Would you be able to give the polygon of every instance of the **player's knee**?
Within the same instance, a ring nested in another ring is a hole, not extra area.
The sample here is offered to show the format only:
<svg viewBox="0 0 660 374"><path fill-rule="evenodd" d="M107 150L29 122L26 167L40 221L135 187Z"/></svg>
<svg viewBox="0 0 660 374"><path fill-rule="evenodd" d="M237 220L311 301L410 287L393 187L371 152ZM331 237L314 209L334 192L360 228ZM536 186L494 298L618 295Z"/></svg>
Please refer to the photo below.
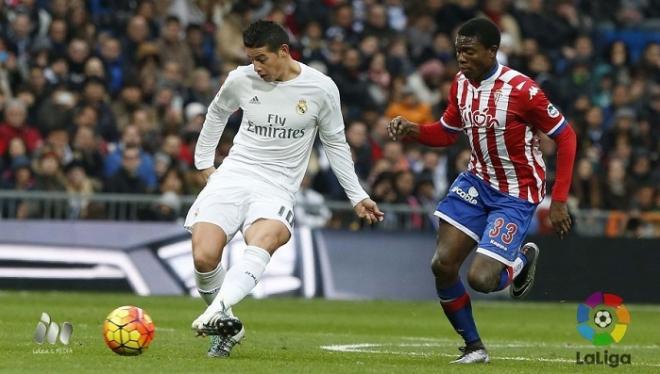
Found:
<svg viewBox="0 0 660 374"><path fill-rule="evenodd" d="M271 252L283 245L288 241L290 237L290 233L288 231L272 230L267 231L258 232L250 238L249 245L253 245L264 249Z"/></svg>
<svg viewBox="0 0 660 374"><path fill-rule="evenodd" d="M471 268L468 274L468 282L471 288L478 292L484 293L488 293L493 291L497 286L497 279L490 274L481 270L475 268Z"/></svg>
<svg viewBox="0 0 660 374"><path fill-rule="evenodd" d="M213 248L206 243L202 240L193 240L193 258L195 269L200 272L208 272L214 270L218 266L220 259L218 251Z"/></svg>
<svg viewBox="0 0 660 374"><path fill-rule="evenodd" d="M449 256L445 255L443 251L437 251L433 257L431 263L431 269L433 273L436 277L443 278L453 278L457 275L460 264L456 264L452 262Z"/></svg>

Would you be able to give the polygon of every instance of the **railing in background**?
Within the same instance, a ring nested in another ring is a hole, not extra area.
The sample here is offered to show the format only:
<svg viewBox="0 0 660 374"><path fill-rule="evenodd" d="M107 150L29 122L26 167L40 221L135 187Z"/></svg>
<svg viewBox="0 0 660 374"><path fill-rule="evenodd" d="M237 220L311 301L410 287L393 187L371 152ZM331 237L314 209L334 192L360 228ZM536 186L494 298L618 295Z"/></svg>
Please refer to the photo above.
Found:
<svg viewBox="0 0 660 374"><path fill-rule="evenodd" d="M104 193L85 195L62 192L0 190L0 219L39 219L70 220L85 219L123 221L173 221L184 218L188 210L194 201L195 196L179 196L174 199L166 198L162 195L124 194L108 194ZM573 211L576 232L581 236L632 237L660 237L660 212L630 213L615 211L589 210ZM435 220L432 214L433 207L413 207L403 204L379 204L380 208L390 217L388 222L380 223L377 228L388 230L404 229L409 230L420 229L432 231ZM350 203L343 201L326 201L325 205L334 214L331 224L338 228L351 228L357 224ZM549 227L546 214L538 212L535 233L548 233ZM417 220L421 217L426 222L423 226L413 225L413 215Z"/></svg>

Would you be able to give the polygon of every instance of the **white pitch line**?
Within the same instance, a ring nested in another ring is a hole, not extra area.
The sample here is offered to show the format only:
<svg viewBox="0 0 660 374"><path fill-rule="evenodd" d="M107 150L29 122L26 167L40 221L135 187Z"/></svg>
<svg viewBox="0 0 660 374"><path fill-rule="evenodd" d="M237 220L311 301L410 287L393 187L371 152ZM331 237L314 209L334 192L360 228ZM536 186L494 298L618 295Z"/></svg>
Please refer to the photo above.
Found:
<svg viewBox="0 0 660 374"><path fill-rule="evenodd" d="M323 350L346 353L363 353L386 354L390 354L414 356L431 356L456 357L455 354L406 351L401 351L379 348L392 347L399 347L403 348L410 347L442 347L455 346L455 343L448 344L436 343L427 343L394 343L390 344L378 343L367 343L328 345L319 346ZM576 363L572 360L559 358L538 358L518 356L492 356L492 359L502 360L519 361L551 362L562 363ZM639 362L633 362L631 366L660 367L660 364ZM574 347L565 347L561 346L560 348L576 348ZM534 345L528 345L528 347L537 347ZM489 345L490 348L495 345ZM593 348L592 345L587 347Z"/></svg>
<svg viewBox="0 0 660 374"><path fill-rule="evenodd" d="M571 349L587 349L594 348L594 345L584 344L560 343L549 343L509 340L505 341L499 340L489 340L491 339L485 341L487 347L502 348L556 348L560 349L564 348ZM459 342L454 339L433 338L427 337L413 337L402 337L404 340L448 343L448 346L458 346ZM647 349L651 350L660 349L660 345L655 344L647 345L624 344L609 347L624 350Z"/></svg>

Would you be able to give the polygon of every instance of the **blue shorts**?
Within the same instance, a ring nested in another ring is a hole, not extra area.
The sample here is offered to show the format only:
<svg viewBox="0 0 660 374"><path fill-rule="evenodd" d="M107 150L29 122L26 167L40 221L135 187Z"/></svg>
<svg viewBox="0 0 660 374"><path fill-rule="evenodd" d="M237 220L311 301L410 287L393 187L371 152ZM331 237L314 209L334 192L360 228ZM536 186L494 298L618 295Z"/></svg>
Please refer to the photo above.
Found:
<svg viewBox="0 0 660 374"><path fill-rule="evenodd" d="M447 195L438 205L434 214L459 229L478 243L477 252L493 258L507 265L512 266L525 237L537 205L498 191L476 176L464 171L452 184Z"/></svg>

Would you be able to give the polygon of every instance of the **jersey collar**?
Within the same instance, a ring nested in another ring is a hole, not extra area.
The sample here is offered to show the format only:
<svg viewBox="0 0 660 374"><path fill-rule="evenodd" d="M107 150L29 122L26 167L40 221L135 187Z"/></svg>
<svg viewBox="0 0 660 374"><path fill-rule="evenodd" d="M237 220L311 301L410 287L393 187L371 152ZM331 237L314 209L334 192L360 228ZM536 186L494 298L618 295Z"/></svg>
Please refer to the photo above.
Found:
<svg viewBox="0 0 660 374"><path fill-rule="evenodd" d="M495 80L500 74L502 67L497 61L494 67L486 74L486 78L481 82L482 84L489 83Z"/></svg>
<svg viewBox="0 0 660 374"><path fill-rule="evenodd" d="M476 87L480 87L484 85L492 83L500 76L502 69L502 65L497 62L496 63L486 75L486 76L487 77L477 84L475 82L469 81Z"/></svg>

